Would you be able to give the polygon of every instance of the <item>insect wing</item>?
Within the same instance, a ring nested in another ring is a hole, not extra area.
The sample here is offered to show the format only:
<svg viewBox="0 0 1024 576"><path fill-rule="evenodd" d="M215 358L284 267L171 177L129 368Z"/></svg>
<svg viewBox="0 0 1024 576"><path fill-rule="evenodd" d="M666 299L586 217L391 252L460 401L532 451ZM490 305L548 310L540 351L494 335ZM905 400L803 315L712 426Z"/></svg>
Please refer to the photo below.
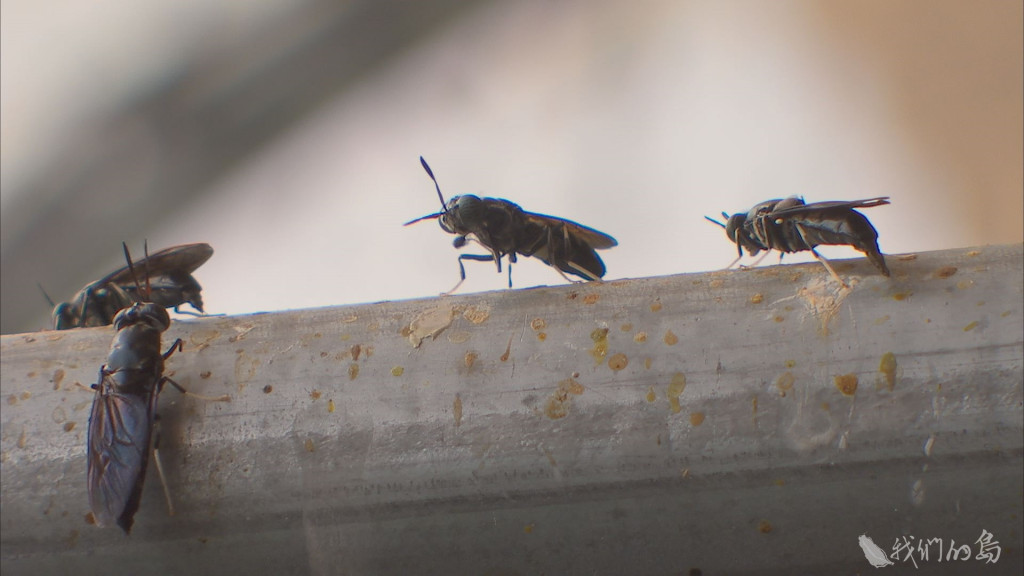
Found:
<svg viewBox="0 0 1024 576"><path fill-rule="evenodd" d="M116 523L128 533L140 501L143 482L148 461L153 418L157 395L155 389L148 397L122 394L115 391L112 377L101 370L101 381L93 402L88 431L88 490L91 509L98 525L107 526Z"/></svg>
<svg viewBox="0 0 1024 576"><path fill-rule="evenodd" d="M569 220L536 213L528 212L524 211L527 220L546 227L553 226L565 226L570 235L574 236L594 249L605 249L617 246L617 241L609 235L594 229Z"/></svg>
<svg viewBox="0 0 1024 576"><path fill-rule="evenodd" d="M150 255L133 263L134 268L141 274L147 273L151 277L180 274L190 274L207 261L213 254L213 248L207 243L196 243L170 247ZM97 284L113 283L124 286L134 286L135 279L133 278L129 267L125 266L102 279Z"/></svg>
<svg viewBox="0 0 1024 576"><path fill-rule="evenodd" d="M889 204L889 197L878 197L869 199L850 201L830 201L818 202L781 209L771 212L771 216L777 218L794 216L816 212L821 213L836 210L851 210L857 208L867 208Z"/></svg>

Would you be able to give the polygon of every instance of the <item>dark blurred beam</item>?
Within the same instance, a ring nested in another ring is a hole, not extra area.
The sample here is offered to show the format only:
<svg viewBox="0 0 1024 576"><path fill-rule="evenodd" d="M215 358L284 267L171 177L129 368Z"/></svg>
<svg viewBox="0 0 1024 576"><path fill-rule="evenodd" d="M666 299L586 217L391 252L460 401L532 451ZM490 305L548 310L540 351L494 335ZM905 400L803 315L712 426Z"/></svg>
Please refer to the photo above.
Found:
<svg viewBox="0 0 1024 576"><path fill-rule="evenodd" d="M53 298L64 299L117 264L119 242L143 236L161 221L188 211L192 197L255 151L397 53L413 45L441 23L482 2L478 0L445 0L428 2L384 1L320 1L303 3L226 54L205 54L181 71L168 70L165 84L73 135L46 168L20 190L5 190L13 199L2 214L2 284L0 288L0 333L38 330L45 305L35 283L43 279Z"/></svg>

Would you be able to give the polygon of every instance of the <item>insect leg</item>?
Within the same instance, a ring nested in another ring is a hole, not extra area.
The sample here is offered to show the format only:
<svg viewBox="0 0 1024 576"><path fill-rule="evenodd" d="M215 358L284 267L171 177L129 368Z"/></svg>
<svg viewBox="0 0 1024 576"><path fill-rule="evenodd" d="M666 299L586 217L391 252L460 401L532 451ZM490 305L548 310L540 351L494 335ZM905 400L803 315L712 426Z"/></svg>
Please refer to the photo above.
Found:
<svg viewBox="0 0 1024 576"><path fill-rule="evenodd" d="M849 288L849 285L844 281L843 281L830 264L827 259L821 256L806 239L803 225L797 222L796 227L801 236L801 239L809 246L809 250L819 262L823 264L832 276L834 278L840 283L843 288Z"/></svg>
<svg viewBox="0 0 1024 576"><path fill-rule="evenodd" d="M159 452L160 432L160 416L155 413L153 423L153 444L152 449L154 462L164 493L168 509L168 515L173 517L175 513L174 508Z"/></svg>
<svg viewBox="0 0 1024 576"><path fill-rule="evenodd" d="M175 351L181 352L183 348L183 342L179 337L171 346L162 356L164 360L168 359Z"/></svg>
<svg viewBox="0 0 1024 576"><path fill-rule="evenodd" d="M482 255L460 254L457 259L460 271L460 280L453 288L446 292L442 293L442 296L451 294L456 291L466 279L466 274L463 259L477 261L490 261L495 260L494 255Z"/></svg>

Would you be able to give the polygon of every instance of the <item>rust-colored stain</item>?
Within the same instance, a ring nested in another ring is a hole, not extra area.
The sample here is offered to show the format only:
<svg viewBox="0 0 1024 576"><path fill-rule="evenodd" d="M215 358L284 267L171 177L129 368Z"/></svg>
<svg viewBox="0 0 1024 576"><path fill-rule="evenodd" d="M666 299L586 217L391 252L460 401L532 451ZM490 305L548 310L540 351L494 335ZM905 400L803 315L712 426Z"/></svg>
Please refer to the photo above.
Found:
<svg viewBox="0 0 1024 576"><path fill-rule="evenodd" d="M358 361L362 348L360 344L354 344L350 349L350 354L353 361Z"/></svg>
<svg viewBox="0 0 1024 576"><path fill-rule="evenodd" d="M21 449L26 448L27 444L27 435L25 429L23 425L19 437L17 441L17 447Z"/></svg>
<svg viewBox="0 0 1024 576"><path fill-rule="evenodd" d="M255 376L259 363L258 359L249 357L244 350L239 350L234 365L234 375L238 391L242 392L249 381Z"/></svg>
<svg viewBox="0 0 1024 576"><path fill-rule="evenodd" d="M764 298L762 293L756 293L750 297L749 302L752 304L758 304L762 303Z"/></svg>
<svg viewBox="0 0 1024 576"><path fill-rule="evenodd" d="M705 421L705 416L703 412L694 412L690 414L690 422L692 426L696 427L701 425Z"/></svg>
<svg viewBox="0 0 1024 576"><path fill-rule="evenodd" d="M458 392L455 396L453 403L453 413L456 427L460 426L463 413L463 403L461 398Z"/></svg>
<svg viewBox="0 0 1024 576"><path fill-rule="evenodd" d="M636 343L645 343L647 340L647 333L642 331L636 333L633 338Z"/></svg>
<svg viewBox="0 0 1024 576"><path fill-rule="evenodd" d="M63 426L64 431L66 432L70 432L75 428L76 424L76 422L72 421L67 421Z"/></svg>
<svg viewBox="0 0 1024 576"><path fill-rule="evenodd" d="M65 376L65 370L58 368L54 373L52 380L54 384L53 390L60 390L61 384Z"/></svg>
<svg viewBox="0 0 1024 576"><path fill-rule="evenodd" d="M545 329L547 325L545 320L542 318L536 318L531 321L530 325L533 330L538 331Z"/></svg>
<svg viewBox="0 0 1024 576"><path fill-rule="evenodd" d="M360 371L359 364L355 363L350 363L348 369L348 373L350 380L355 380L358 376Z"/></svg>
<svg viewBox="0 0 1024 576"><path fill-rule="evenodd" d="M644 361L644 366L647 371L651 368L653 360L649 357L646 357Z"/></svg>
<svg viewBox="0 0 1024 576"><path fill-rule="evenodd" d="M26 374L27 378L35 378L37 375L38 374L34 371L31 371Z"/></svg>
<svg viewBox="0 0 1024 576"><path fill-rule="evenodd" d="M537 333L537 339L542 342L546 340L547 336L548 335L544 332L541 332Z"/></svg>
<svg viewBox="0 0 1024 576"><path fill-rule="evenodd" d="M304 446L306 451L311 453L315 451L315 445L312 439L307 438L304 443Z"/></svg>
<svg viewBox="0 0 1024 576"><path fill-rule="evenodd" d="M902 292L898 293L892 294L892 298L897 301L902 301L908 298L914 294L911 292Z"/></svg>
<svg viewBox="0 0 1024 576"><path fill-rule="evenodd" d="M834 376L834 384L841 393L846 396L854 396L856 392L858 384L858 379L857 375L853 373Z"/></svg>
<svg viewBox="0 0 1024 576"><path fill-rule="evenodd" d="M669 346L675 346L679 341L678 337L670 330L667 330L665 334L663 339L665 344Z"/></svg>
<svg viewBox="0 0 1024 576"><path fill-rule="evenodd" d="M660 301L660 299L656 299L650 306L650 310L653 312L657 312L662 310L662 305Z"/></svg>
<svg viewBox="0 0 1024 576"><path fill-rule="evenodd" d="M322 394L319 390L314 390L310 392L310 398L314 400L314 401L319 399L320 398Z"/></svg>
<svg viewBox="0 0 1024 576"><path fill-rule="evenodd" d="M963 328L963 332L968 332L976 328L979 324L977 321L972 321Z"/></svg>
<svg viewBox="0 0 1024 576"><path fill-rule="evenodd" d="M656 398L656 394L653 386L650 386L648 391L645 397L648 402L651 403L655 402Z"/></svg>
<svg viewBox="0 0 1024 576"><path fill-rule="evenodd" d="M201 379L208 379L212 375L212 371L206 370L208 371L202 371L199 375Z"/></svg>
<svg viewBox="0 0 1024 576"><path fill-rule="evenodd" d="M18 398L16 395L12 394L7 399L7 403L10 405L16 405L18 402Z"/></svg>
<svg viewBox="0 0 1024 576"><path fill-rule="evenodd" d="M958 272L958 268L954 266L946 266L941 268L935 272L935 277L944 279L952 276Z"/></svg>
<svg viewBox="0 0 1024 576"><path fill-rule="evenodd" d="M464 363L467 368L472 368L476 361L478 357L478 353L471 351L467 351L464 356Z"/></svg>
<svg viewBox="0 0 1024 576"><path fill-rule="evenodd" d="M545 415L551 419L558 419L563 418L568 415L569 410L573 396L581 395L585 389L580 383L573 378L569 378L558 383L558 387L548 398L544 411Z"/></svg>
<svg viewBox="0 0 1024 576"><path fill-rule="evenodd" d="M604 361L608 351L608 341L607 337L609 330L606 328L600 328L593 330L590 336L594 344L593 348L590 350L590 354L594 357L596 364L600 364Z"/></svg>
<svg viewBox="0 0 1024 576"><path fill-rule="evenodd" d="M709 287L715 289L719 288L724 284L723 280L719 278L715 278L709 282Z"/></svg>
<svg viewBox="0 0 1024 576"><path fill-rule="evenodd" d="M667 389L666 394L670 404L670 409L672 413L678 413L681 411L681 407L679 399L686 386L686 379L684 374L680 372L676 372L672 377L671 381Z"/></svg>
<svg viewBox="0 0 1024 576"><path fill-rule="evenodd" d="M611 370L617 372L627 367L628 363L628 359L626 355L622 353L617 353L608 358L608 365Z"/></svg>
<svg viewBox="0 0 1024 576"><path fill-rule="evenodd" d="M631 332L633 329L633 324L631 323L625 323L620 326L620 330L623 332Z"/></svg>
<svg viewBox="0 0 1024 576"><path fill-rule="evenodd" d="M21 395L21 400L25 401L29 400L32 396L31 392L29 391L23 391Z"/></svg>
<svg viewBox="0 0 1024 576"><path fill-rule="evenodd" d="M404 368L401 366L394 366L391 370L391 375L395 377L397 377L402 376L404 372Z"/></svg>
<svg viewBox="0 0 1024 576"><path fill-rule="evenodd" d="M785 317L777 315L778 316L774 316L773 320L778 323L784 322L785 321Z"/></svg>
<svg viewBox="0 0 1024 576"><path fill-rule="evenodd" d="M327 405L327 409L329 413L334 413L336 408L336 407L335 403L333 399L329 399Z"/></svg>
<svg viewBox="0 0 1024 576"><path fill-rule="evenodd" d="M567 299L571 300L575 300L578 296L578 292L574 291L573 291L568 294Z"/></svg>
<svg viewBox="0 0 1024 576"><path fill-rule="evenodd" d="M896 379L897 363L895 355L891 352L886 352L881 358L879 366L879 372L883 374L889 391L893 391L895 386Z"/></svg>
<svg viewBox="0 0 1024 576"><path fill-rule="evenodd" d="M489 317L491 313L491 308L487 305L472 305L467 307L463 314L464 318L474 324L480 324L486 321Z"/></svg>
<svg viewBox="0 0 1024 576"><path fill-rule="evenodd" d="M87 512L84 516L84 520L86 524L91 525L95 525L96 523L95 517L91 511Z"/></svg>
<svg viewBox="0 0 1024 576"><path fill-rule="evenodd" d="M266 394L271 394L273 390L273 386L269 384L264 386L263 391Z"/></svg>
<svg viewBox="0 0 1024 576"><path fill-rule="evenodd" d="M773 531L773 527L771 523L766 520L761 520L758 525L758 531L764 534L768 534Z"/></svg>
<svg viewBox="0 0 1024 576"><path fill-rule="evenodd" d="M786 371L776 379L775 384L779 394L782 397L787 397L788 392L792 390L795 382L795 377L792 372Z"/></svg>
<svg viewBox="0 0 1024 576"><path fill-rule="evenodd" d="M513 340L513 336L510 336L507 346L505 351L499 359L501 362L505 362L509 360L510 356L512 340Z"/></svg>
<svg viewBox="0 0 1024 576"><path fill-rule="evenodd" d="M599 294L595 293L591 293L584 296L583 300L584 304L588 305L592 305L598 302L600 298Z"/></svg>

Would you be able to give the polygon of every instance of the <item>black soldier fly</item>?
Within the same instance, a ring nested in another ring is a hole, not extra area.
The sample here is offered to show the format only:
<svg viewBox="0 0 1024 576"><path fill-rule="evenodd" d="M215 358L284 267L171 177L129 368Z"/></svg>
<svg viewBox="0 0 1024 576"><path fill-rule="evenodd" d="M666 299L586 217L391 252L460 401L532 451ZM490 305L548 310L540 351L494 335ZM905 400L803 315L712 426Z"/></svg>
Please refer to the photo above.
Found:
<svg viewBox="0 0 1024 576"><path fill-rule="evenodd" d="M566 274L571 274L585 280L596 281L602 279L607 269L595 250L617 246L617 241L609 235L569 220L525 211L518 205L500 198L483 198L473 195L452 196L446 203L431 169L424 159L420 157L422 166L433 181L443 210L409 221L406 226L422 220L437 218L441 229L456 236L453 244L455 248L463 248L471 239L492 253L485 255L463 254L458 257L460 280L448 293L454 292L466 278L463 260L494 261L500 274L502 258L508 256L508 287L512 287L511 264L517 262L517 255L538 258L553 268L570 281Z"/></svg>
<svg viewBox="0 0 1024 576"><path fill-rule="evenodd" d="M766 201L756 205L747 213L728 214L724 212L725 224L706 216L706 219L725 229L727 235L737 246L739 256L730 266L742 257L745 247L752 257L762 251L779 250L782 254L809 250L843 286L847 286L827 261L814 248L819 245L849 245L864 253L872 264L887 278L890 274L877 242L878 233L866 217L855 210L889 204L888 196L852 201L830 201L807 204L799 196Z"/></svg>
<svg viewBox="0 0 1024 576"><path fill-rule="evenodd" d="M102 526L117 524L128 534L140 504L142 489L151 450L162 482L171 515L173 510L158 454L159 432L153 430L157 425L157 401L164 384L168 382L185 394L185 389L164 374L164 363L174 352L182 350L182 339L177 339L165 353L161 351L162 333L169 328L171 321L166 309L158 303L136 301L118 312L112 321L117 332L105 364L100 369L89 421L87 447L87 470L89 502L96 524ZM125 244L124 249L129 270L134 278L134 267ZM136 284L134 292L145 298L150 293ZM216 400L230 400L223 396Z"/></svg>
<svg viewBox="0 0 1024 576"><path fill-rule="evenodd" d="M134 263L134 267L146 267L153 276L149 279L150 293L145 299L180 313L179 306L189 304L199 312L203 312L201 287L191 274L212 256L213 250L209 244L199 243L169 247ZM118 311L142 299L131 276L131 266L126 266L81 289L71 301L57 305L53 310L54 328L58 330L82 327L90 327L110 325Z"/></svg>

